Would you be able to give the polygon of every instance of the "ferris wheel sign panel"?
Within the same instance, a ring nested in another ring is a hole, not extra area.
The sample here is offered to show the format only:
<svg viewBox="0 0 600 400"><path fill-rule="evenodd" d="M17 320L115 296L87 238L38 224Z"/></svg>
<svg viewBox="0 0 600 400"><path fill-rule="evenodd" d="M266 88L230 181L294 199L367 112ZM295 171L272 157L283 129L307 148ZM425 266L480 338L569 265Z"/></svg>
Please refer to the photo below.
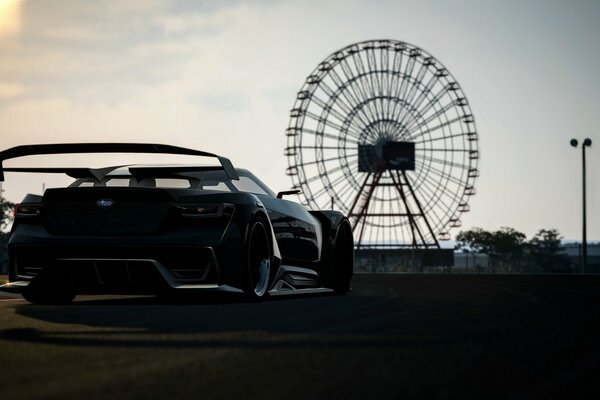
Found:
<svg viewBox="0 0 600 400"><path fill-rule="evenodd" d="M450 228L460 227L460 215L469 210L469 198L475 194L475 181L478 176L478 136L473 115L460 85L443 65L426 51L405 42L390 40L372 40L351 45L335 52L318 65L306 79L291 110L285 153L288 159L287 174L291 176L294 186L303 190L303 203L315 209L328 208L332 205L350 217L358 247L439 247L438 240L449 239Z"/></svg>
<svg viewBox="0 0 600 400"><path fill-rule="evenodd" d="M376 172L377 169L381 168L393 170L415 170L415 147L413 142L401 142L387 141L376 145L358 145L358 155L359 159L358 168L358 172Z"/></svg>

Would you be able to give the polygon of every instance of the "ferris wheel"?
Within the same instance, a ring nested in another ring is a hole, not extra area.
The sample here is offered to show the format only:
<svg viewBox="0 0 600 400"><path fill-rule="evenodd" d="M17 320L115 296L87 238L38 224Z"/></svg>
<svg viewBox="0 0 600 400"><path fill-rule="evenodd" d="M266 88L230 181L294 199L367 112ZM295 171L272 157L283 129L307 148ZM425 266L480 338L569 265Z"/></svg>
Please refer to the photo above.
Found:
<svg viewBox="0 0 600 400"><path fill-rule="evenodd" d="M467 99L456 80L442 64L426 51L405 42L390 40L372 40L350 45L333 53L317 66L307 78L297 96L286 133L288 167L286 173L292 178L294 187L302 190L302 203L313 209L335 208L348 215L352 224L357 247L407 247L440 248L438 240L449 240L451 228L461 227L460 214L469 211L469 199L475 192L475 181L479 174L478 133Z"/></svg>

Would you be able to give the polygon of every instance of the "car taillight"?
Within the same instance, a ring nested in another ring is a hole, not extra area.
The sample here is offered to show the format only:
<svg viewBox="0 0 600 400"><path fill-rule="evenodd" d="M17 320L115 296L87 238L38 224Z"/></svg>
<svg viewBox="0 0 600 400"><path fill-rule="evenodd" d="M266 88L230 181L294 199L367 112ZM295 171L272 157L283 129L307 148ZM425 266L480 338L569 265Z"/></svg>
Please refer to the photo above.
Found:
<svg viewBox="0 0 600 400"><path fill-rule="evenodd" d="M192 204L190 205L177 205L176 207L182 217L218 217L223 216L224 204Z"/></svg>
<svg viewBox="0 0 600 400"><path fill-rule="evenodd" d="M35 217L40 215L42 204L32 204L22 203L16 205L13 211L14 217Z"/></svg>

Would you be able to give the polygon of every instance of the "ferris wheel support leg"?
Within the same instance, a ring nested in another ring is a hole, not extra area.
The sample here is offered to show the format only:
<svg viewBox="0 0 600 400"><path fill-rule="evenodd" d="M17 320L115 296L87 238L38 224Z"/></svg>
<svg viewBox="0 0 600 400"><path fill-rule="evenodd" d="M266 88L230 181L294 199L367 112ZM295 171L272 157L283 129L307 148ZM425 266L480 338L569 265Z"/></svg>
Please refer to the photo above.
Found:
<svg viewBox="0 0 600 400"><path fill-rule="evenodd" d="M357 248L360 248L361 245L366 224L366 216L371 199L374 191L384 171L382 170L376 173L373 177L372 182L367 186L370 186L369 190L365 199L361 207L359 212L355 214L356 218L353 227L353 231L357 227L360 221L363 220L361 226L359 236L358 234ZM370 173L365 180L363 185L360 190L357 194L357 198L355 199L354 204L358 202L363 188L367 185L368 179L371 175ZM353 216L353 214L349 214L349 218Z"/></svg>
<svg viewBox="0 0 600 400"><path fill-rule="evenodd" d="M351 217L355 215L354 210L360 198L360 196L364 189L371 175L371 173L367 173L359 190L358 191L356 196L349 211L348 216ZM354 221L353 227L353 231L358 221Z"/></svg>
<svg viewBox="0 0 600 400"><path fill-rule="evenodd" d="M420 213L425 222L430 233L434 241L434 247L441 248L437 239L426 216L418 199L411 185L409 180L407 179L405 171L402 171L402 176L407 185L412 196L414 198ZM430 247L425 243L424 243L426 247Z"/></svg>
<svg viewBox="0 0 600 400"><path fill-rule="evenodd" d="M398 176L398 182L395 178L393 173L390 173L391 178L401 197L402 202L404 203L409 220L413 241L413 247L417 247L417 237L415 233L415 228L422 243L425 243L425 239L418 225L415 220L414 215L412 211L409 206L406 196L404 192L402 180L400 176Z"/></svg>

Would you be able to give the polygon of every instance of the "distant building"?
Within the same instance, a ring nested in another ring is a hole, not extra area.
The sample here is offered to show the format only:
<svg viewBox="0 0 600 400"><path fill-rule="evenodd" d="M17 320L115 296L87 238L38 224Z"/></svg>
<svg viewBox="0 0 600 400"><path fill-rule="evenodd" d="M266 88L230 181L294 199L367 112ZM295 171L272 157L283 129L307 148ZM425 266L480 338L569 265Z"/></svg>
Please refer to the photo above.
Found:
<svg viewBox="0 0 600 400"><path fill-rule="evenodd" d="M471 253L455 252L455 257L454 255L455 263L453 268L453 272L458 273L468 273L487 272L489 268L489 258L486 254L480 253Z"/></svg>
<svg viewBox="0 0 600 400"><path fill-rule="evenodd" d="M431 272L450 272L454 263L454 254L453 249L357 249L355 252L355 272L383 272L387 273L394 272L414 273Z"/></svg>
<svg viewBox="0 0 600 400"><path fill-rule="evenodd" d="M369 250L356 250L355 272L407 272L411 273L430 272L475 273L513 273L517 272L528 273L544 272L537 267L532 266L525 256L519 265L504 265L496 263L490 263L489 257L482 253L472 253L454 252L453 261L448 257L452 257L450 249L443 249L434 259L430 259L431 254L436 255L436 251L426 250L394 250L373 249ZM577 273L581 272L581 247L579 243L567 243L562 246L564 252L569 258L570 271ZM588 244L588 267L585 273L600 273L600 243Z"/></svg>
<svg viewBox="0 0 600 400"><path fill-rule="evenodd" d="M587 263L588 267L585 273L600 273L600 243L594 243L592 244L588 243L587 252ZM562 245L570 259L573 271L577 272L581 272L581 243L571 243Z"/></svg>

